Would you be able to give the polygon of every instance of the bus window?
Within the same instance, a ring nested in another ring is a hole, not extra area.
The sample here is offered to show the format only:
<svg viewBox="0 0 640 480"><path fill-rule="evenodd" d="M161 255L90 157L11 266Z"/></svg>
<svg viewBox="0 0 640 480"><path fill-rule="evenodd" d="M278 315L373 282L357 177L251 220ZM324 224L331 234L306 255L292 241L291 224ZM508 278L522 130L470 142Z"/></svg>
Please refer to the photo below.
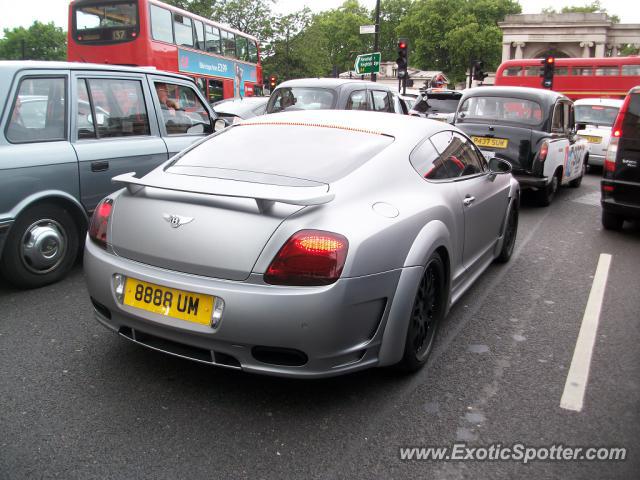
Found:
<svg viewBox="0 0 640 480"><path fill-rule="evenodd" d="M208 99L210 104L212 104L223 99L223 81L208 79Z"/></svg>
<svg viewBox="0 0 640 480"><path fill-rule="evenodd" d="M173 43L173 33L171 21L171 12L155 5L151 5L151 21L152 35L155 40L163 41L169 43Z"/></svg>
<svg viewBox="0 0 640 480"><path fill-rule="evenodd" d="M237 57L239 60L248 61L248 42L247 38L238 35L236 38L236 45Z"/></svg>
<svg viewBox="0 0 640 480"><path fill-rule="evenodd" d="M206 88L205 79L201 77L195 77L195 82L197 87L204 96L206 97Z"/></svg>
<svg viewBox="0 0 640 480"><path fill-rule="evenodd" d="M541 67L535 66L527 66L524 71L525 71L524 75L526 76L530 76L539 77L541 73Z"/></svg>
<svg viewBox="0 0 640 480"><path fill-rule="evenodd" d="M193 47L193 39L192 24L191 19L180 14L174 14L174 21L175 43L178 45Z"/></svg>
<svg viewBox="0 0 640 480"><path fill-rule="evenodd" d="M195 33L194 37L196 40L196 48L203 50L205 49L204 32L203 28L203 24L201 21L195 20L194 20L193 24L194 22Z"/></svg>
<svg viewBox="0 0 640 480"><path fill-rule="evenodd" d="M640 65L623 65L622 68L622 75L629 76L640 76Z"/></svg>
<svg viewBox="0 0 640 480"><path fill-rule="evenodd" d="M508 67L510 68L505 68L502 75L505 76L519 76L522 69L522 67Z"/></svg>
<svg viewBox="0 0 640 480"><path fill-rule="evenodd" d="M564 76L568 75L568 68L566 67L558 67L556 66L554 71L554 75L557 76Z"/></svg>
<svg viewBox="0 0 640 480"><path fill-rule="evenodd" d="M80 42L110 42L127 41L136 37L138 30L137 4L133 2L106 2L102 4L96 4L82 5L74 8L75 17L74 32L75 39Z"/></svg>
<svg viewBox="0 0 640 480"><path fill-rule="evenodd" d="M206 39L206 51L212 53L221 54L220 33L219 29L214 27L210 25L205 25Z"/></svg>
<svg viewBox="0 0 640 480"><path fill-rule="evenodd" d="M252 40L248 40L249 61L253 63L257 63L258 61L258 51L256 43Z"/></svg>
<svg viewBox="0 0 640 480"><path fill-rule="evenodd" d="M578 67L574 66L573 68L572 66L572 75L577 76L591 76L592 74L592 67Z"/></svg>
<svg viewBox="0 0 640 480"><path fill-rule="evenodd" d="M232 33L221 30L222 43L223 47L223 55L232 58L236 58L236 54L235 35Z"/></svg>
<svg viewBox="0 0 640 480"><path fill-rule="evenodd" d="M601 67L597 66L595 71L595 75L598 76L615 76L620 75L619 67L617 66L605 67Z"/></svg>

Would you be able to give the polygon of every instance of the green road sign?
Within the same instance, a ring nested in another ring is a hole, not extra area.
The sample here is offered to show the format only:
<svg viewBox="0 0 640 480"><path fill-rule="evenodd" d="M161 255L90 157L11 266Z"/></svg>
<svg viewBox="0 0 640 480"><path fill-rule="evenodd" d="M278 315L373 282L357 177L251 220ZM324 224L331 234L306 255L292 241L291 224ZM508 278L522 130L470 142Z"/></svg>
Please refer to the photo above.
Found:
<svg viewBox="0 0 640 480"><path fill-rule="evenodd" d="M379 73L380 69L380 65L381 55L379 51L374 53L369 53L357 56L354 69L356 74L358 75L374 73Z"/></svg>

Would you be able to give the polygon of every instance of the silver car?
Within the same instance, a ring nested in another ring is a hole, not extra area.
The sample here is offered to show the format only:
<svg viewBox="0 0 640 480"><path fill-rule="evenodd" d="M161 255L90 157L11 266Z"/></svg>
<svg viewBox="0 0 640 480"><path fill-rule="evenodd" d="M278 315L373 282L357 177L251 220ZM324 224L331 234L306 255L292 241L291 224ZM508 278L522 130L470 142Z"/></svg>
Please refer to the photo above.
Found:
<svg viewBox="0 0 640 480"><path fill-rule="evenodd" d="M101 201L91 221L84 260L88 287L98 321L129 340L163 352L210 364L274 375L310 378L337 375L370 367L399 364L408 371L417 370L426 362L438 327L450 307L494 260L507 261L512 254L518 224L519 188L506 161L493 158L488 164L470 139L452 125L400 115L342 111L286 112L243 121L193 146L141 178L130 172L113 179L124 188Z"/></svg>

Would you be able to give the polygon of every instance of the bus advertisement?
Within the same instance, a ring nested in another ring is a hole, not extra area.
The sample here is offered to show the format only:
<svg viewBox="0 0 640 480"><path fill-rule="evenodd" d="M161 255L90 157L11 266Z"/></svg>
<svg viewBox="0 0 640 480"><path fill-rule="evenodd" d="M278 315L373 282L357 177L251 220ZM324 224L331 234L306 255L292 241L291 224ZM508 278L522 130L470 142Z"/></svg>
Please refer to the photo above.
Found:
<svg viewBox="0 0 640 480"><path fill-rule="evenodd" d="M634 56L627 57L581 58L566 58L556 57L552 89L567 96L573 100L584 98L607 98L622 99L632 87L640 84L640 57ZM521 86L537 88L542 88L543 59L507 60L501 64L496 72L495 85L500 86Z"/></svg>
<svg viewBox="0 0 640 480"><path fill-rule="evenodd" d="M262 72L257 38L155 0L74 0L69 4L68 61L133 66L147 66L170 72L182 73L193 78L210 103L227 98L250 96L262 93Z"/></svg>

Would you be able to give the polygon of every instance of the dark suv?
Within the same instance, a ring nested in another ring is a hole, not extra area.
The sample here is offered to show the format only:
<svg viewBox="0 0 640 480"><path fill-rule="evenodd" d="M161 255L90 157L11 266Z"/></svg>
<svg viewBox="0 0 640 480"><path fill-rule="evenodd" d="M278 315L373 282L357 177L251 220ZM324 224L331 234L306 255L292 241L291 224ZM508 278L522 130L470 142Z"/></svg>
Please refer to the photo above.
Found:
<svg viewBox="0 0 640 480"><path fill-rule="evenodd" d="M630 90L619 112L613 127L611 139L605 158L601 188L602 195L601 202L603 208L602 222L605 229L618 230L622 228L624 220L635 219L640 219L640 85Z"/></svg>

